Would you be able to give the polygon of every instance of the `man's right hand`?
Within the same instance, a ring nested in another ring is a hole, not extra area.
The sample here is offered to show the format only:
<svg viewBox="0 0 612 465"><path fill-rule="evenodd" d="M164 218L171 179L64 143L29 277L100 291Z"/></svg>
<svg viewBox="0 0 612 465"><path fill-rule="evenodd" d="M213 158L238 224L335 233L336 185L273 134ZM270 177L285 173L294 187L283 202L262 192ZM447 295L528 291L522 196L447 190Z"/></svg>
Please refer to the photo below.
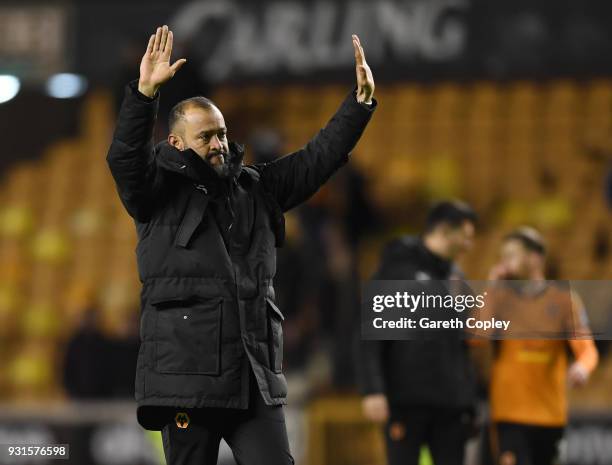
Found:
<svg viewBox="0 0 612 465"><path fill-rule="evenodd" d="M508 276L508 271L506 266L502 264L498 264L494 266L493 266L489 272L488 276L488 280L491 281L505 280Z"/></svg>
<svg viewBox="0 0 612 465"><path fill-rule="evenodd" d="M147 49L141 61L140 68L140 75L137 90L148 97L153 98L161 85L171 79L178 70L186 62L185 58L177 60L174 64L170 65L170 59L172 50L173 38L173 34L165 24L163 27L158 27L155 34L151 35L148 44Z"/></svg>
<svg viewBox="0 0 612 465"><path fill-rule="evenodd" d="M376 422L386 422L389 417L389 410L387 398L384 394L371 394L363 397L362 402L362 410L364 415L368 420Z"/></svg>

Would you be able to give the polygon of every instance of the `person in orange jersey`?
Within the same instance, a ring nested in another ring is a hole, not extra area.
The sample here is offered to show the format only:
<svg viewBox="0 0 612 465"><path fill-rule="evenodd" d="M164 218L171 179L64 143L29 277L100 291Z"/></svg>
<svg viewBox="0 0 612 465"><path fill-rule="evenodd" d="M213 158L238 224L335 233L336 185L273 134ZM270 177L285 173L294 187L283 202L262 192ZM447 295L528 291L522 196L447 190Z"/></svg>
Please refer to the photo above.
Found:
<svg viewBox="0 0 612 465"><path fill-rule="evenodd" d="M579 296L565 287L545 280L546 245L539 232L529 227L520 227L506 236L502 242L500 262L492 268L489 279L493 281L504 280L493 285L488 293L485 307L481 314L482 319L492 316L512 319L512 331L493 343L493 359L490 369L489 391L492 427L490 437L491 452L497 465L553 465L558 455L558 445L567 422L567 384L576 387L584 385L598 363L598 353L592 338L583 304ZM573 352L574 360L569 364L567 346ZM537 339L524 339L528 334L539 335ZM476 346L484 344L481 339L471 341Z"/></svg>

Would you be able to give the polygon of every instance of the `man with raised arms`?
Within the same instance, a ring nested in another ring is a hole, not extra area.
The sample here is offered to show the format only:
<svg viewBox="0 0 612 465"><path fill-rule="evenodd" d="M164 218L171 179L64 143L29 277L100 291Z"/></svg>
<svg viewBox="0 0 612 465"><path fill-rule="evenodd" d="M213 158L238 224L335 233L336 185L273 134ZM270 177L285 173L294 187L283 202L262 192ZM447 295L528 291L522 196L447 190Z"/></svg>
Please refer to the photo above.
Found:
<svg viewBox="0 0 612 465"><path fill-rule="evenodd" d="M285 212L309 199L346 161L369 121L376 106L373 78L358 37L353 36L357 84L325 127L300 150L268 163L243 165L244 147L229 141L227 124L219 107L206 97L197 96L178 102L170 112L168 139L154 146L152 138L162 85L177 73L186 59L170 62L174 34L163 25L150 38L140 66L140 78L128 84L107 160L121 200L135 223L138 235L137 258L141 283L141 345L137 363L136 392L138 422L147 429L161 430L168 465L215 465L221 438L225 439L240 465L288 465L294 463L288 444L283 407L286 402L287 386L283 371L282 313L275 303L273 280L276 271L275 248L283 244ZM315 92L308 98L319 99Z"/></svg>

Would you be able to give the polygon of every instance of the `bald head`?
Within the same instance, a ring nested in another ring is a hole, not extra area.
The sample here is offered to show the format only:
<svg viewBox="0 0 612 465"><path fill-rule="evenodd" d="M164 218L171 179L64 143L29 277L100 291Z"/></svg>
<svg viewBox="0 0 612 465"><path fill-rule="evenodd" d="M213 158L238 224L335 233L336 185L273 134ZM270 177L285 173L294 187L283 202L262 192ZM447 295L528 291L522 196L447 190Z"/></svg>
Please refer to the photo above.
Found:
<svg viewBox="0 0 612 465"><path fill-rule="evenodd" d="M181 120L185 118L186 111L189 109L200 109L206 111L208 111L214 108L219 108L209 99L202 96L195 96L178 102L171 110L168 119L168 127L170 132L174 132L177 125Z"/></svg>

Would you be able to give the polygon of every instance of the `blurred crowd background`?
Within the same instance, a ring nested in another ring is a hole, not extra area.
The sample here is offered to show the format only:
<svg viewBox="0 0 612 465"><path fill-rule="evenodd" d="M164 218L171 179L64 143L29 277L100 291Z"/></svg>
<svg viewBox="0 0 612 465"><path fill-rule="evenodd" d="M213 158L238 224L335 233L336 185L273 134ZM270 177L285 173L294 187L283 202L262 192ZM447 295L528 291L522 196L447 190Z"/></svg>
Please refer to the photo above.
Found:
<svg viewBox="0 0 612 465"><path fill-rule="evenodd" d="M375 78L379 109L346 166L304 206L287 214L287 243L278 252L277 297L285 317L285 366L290 386L288 415L292 446L303 464L382 464L376 430L361 418L355 386L354 329L359 317L359 286L375 269L382 245L393 236L420 231L427 208L437 199L464 198L481 216L475 247L461 263L469 279L484 279L496 258L500 237L519 224L532 224L544 234L550 248L549 278L607 280L612 278L611 228L612 168L612 4L604 0L528 0L242 1L1 1L0 6L0 249L0 442L29 435L70 443L81 464L159 463L155 438L138 430L132 404L135 359L138 351L139 280L136 273L134 224L120 203L105 158L125 84L138 77L138 66L149 35L157 25L168 24L175 34L175 58L188 57L187 63L161 93L156 140L167 137L166 112L180 99L199 94L212 98L223 111L231 139L246 143L248 162L269 160L301 147L328 120L355 82L350 33L359 34ZM610 448L592 446L612 436L612 363L605 341L597 341L603 359L589 386L571 394L571 414L590 431L575 429L576 446L595 455L581 465L612 463Z"/></svg>

